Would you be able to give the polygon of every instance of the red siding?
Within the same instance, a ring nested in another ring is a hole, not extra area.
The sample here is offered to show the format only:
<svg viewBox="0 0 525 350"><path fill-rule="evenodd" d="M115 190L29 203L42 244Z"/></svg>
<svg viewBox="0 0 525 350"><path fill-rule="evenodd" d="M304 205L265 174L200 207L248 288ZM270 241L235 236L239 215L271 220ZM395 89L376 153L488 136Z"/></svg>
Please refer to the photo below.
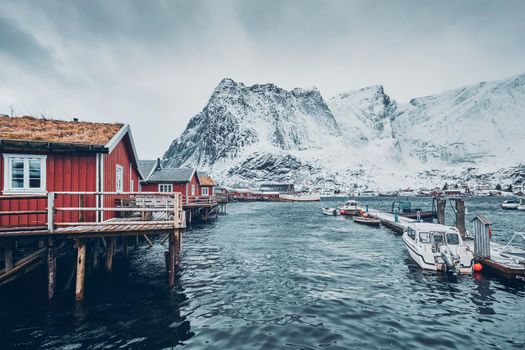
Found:
<svg viewBox="0 0 525 350"><path fill-rule="evenodd" d="M96 191L96 154L68 153L48 153L46 161L46 188L47 192L70 191L85 191L92 192ZM130 179L134 179L134 191L138 191L139 173L136 164L133 160L130 138L126 135L114 149L111 153L103 155L104 163L104 169L103 192L116 191L116 164L122 165L124 170L123 191L130 192ZM37 226L44 225L47 221L47 216L43 214L18 216L10 215L0 215L0 227L27 226ZM28 210L45 210L47 206L47 199L0 200L0 211ZM80 207L80 195L57 195L55 202L55 207ZM79 213L73 211L57 212L55 218L56 222L79 222ZM84 200L84 207L96 207L96 200L94 195L85 195ZM0 153L0 191L4 189L4 162ZM105 196L104 201L104 207L114 207L115 196ZM96 221L96 213L92 211L84 213L84 221ZM115 216L115 212L106 212L103 218L107 219ZM31 154L31 152L20 152L20 154Z"/></svg>
<svg viewBox="0 0 525 350"><path fill-rule="evenodd" d="M128 136L126 135L113 150L111 153L104 155L104 192L116 192L116 168L117 164L122 166L124 171L123 176L123 192L130 192L130 178L134 180L135 186L134 192L138 191L139 175L138 170L135 164L132 160L133 155L130 141ZM115 200L123 196L104 196L104 207L115 207ZM104 219L108 219L116 216L115 212L104 212Z"/></svg>
<svg viewBox="0 0 525 350"><path fill-rule="evenodd" d="M182 193L183 196L190 195L191 197L191 185L195 185L195 196L201 196L201 191L196 174L195 173L190 182L182 183L171 183L173 186L173 191ZM158 183L142 183L142 192L158 192ZM170 184L170 182L163 182L163 184Z"/></svg>
<svg viewBox="0 0 525 350"><path fill-rule="evenodd" d="M96 156L93 154L72 154L49 153L46 160L46 190L50 192L61 191L96 191L95 181L96 177ZM47 206L47 199L29 199L27 200L4 200L0 201L0 211L27 210L45 210ZM7 216L3 214L0 218L0 225L3 227L14 226L31 226L44 225L48 217L44 214L37 215ZM66 206L78 206L79 202L79 196L74 196L58 195L55 204L57 207ZM56 217L56 222L78 221L80 214L73 212L59 212ZM0 155L0 187L3 192L4 186L4 161ZM94 196L86 196L84 204L86 206L95 207L95 201ZM85 221L94 221L95 213L85 213ZM22 154L31 154L29 153L19 153Z"/></svg>

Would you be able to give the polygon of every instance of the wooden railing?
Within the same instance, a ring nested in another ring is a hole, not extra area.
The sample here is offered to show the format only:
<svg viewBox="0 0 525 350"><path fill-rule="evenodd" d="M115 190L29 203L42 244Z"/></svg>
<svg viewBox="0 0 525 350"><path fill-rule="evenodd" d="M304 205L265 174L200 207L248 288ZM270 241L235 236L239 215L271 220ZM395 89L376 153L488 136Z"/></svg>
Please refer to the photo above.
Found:
<svg viewBox="0 0 525 350"><path fill-rule="evenodd" d="M217 205L217 201L216 197L214 195L210 196L182 196L184 205L189 206L213 206Z"/></svg>
<svg viewBox="0 0 525 350"><path fill-rule="evenodd" d="M56 227L65 226L85 226L100 225L102 221L104 225L117 225L160 224L173 223L174 228L184 228L186 225L184 212L182 208L183 201L181 193L170 193L152 192L147 194L139 192L49 192L48 195L47 227L50 232L54 231ZM57 199L69 196L84 196L84 203L92 202L88 200L91 195L95 198L96 206L77 206L57 205ZM133 220L118 220L116 213L136 213L137 217ZM84 218L84 221L77 220L69 221L63 219L69 217L66 215L60 216L61 213L66 214L71 212L76 213ZM100 213L103 215L97 215L95 220L85 220L85 216L81 213ZM124 200L128 200L132 205L119 205ZM147 215L151 213L163 214L162 215ZM162 201L162 206L157 205L158 201ZM109 221L106 219L113 219Z"/></svg>

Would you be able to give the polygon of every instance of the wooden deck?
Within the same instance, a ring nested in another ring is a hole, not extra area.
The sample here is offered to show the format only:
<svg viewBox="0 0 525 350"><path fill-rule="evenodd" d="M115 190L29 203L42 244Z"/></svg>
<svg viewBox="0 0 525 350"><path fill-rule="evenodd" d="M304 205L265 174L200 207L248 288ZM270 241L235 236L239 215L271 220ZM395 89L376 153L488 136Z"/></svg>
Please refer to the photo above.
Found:
<svg viewBox="0 0 525 350"><path fill-rule="evenodd" d="M49 192L45 209L31 210L19 210L20 205L15 205L16 210L12 210L0 212L5 217L25 217L24 220L4 220L8 222L16 222L31 223L25 227L18 225L3 225L0 229L0 244L3 248L4 267L0 272L0 284L6 283L46 262L48 266L48 298L52 299L55 293L56 277L56 259L58 250L72 247L77 251L76 268L76 300L81 301L84 297L84 284L87 264L94 267L100 265L99 261L104 255L106 271L111 272L113 257L120 242L124 256L128 255L129 236L135 236L134 246L138 246L140 236L152 247L153 244L147 235L165 235L163 242L167 241L166 264L168 275L168 287L174 287L175 268L180 258L182 234L186 226L185 213L183 209L183 199L181 193L148 193L147 197L142 193L131 192L127 193L117 192ZM21 244L34 250L27 255L27 249L17 252L17 246ZM27 196L13 196L2 200L27 200ZM27 215L33 215L32 219L27 219ZM209 199L208 204L214 203Z"/></svg>

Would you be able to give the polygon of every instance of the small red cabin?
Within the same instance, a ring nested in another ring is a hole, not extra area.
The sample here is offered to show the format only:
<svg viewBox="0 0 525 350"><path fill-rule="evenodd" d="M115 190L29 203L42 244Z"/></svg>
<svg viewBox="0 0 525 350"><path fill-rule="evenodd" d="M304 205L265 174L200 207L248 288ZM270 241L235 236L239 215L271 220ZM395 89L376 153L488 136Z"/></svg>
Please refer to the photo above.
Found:
<svg viewBox="0 0 525 350"><path fill-rule="evenodd" d="M160 159L155 160L141 160L139 163L144 179L141 183L142 192L180 192L185 197L195 197L201 195L200 180L195 169L189 168L181 168L163 167L161 164Z"/></svg>
<svg viewBox="0 0 525 350"><path fill-rule="evenodd" d="M199 172L200 190L200 196L213 196L214 194L214 189L215 183L213 179L209 176Z"/></svg>
<svg viewBox="0 0 525 350"><path fill-rule="evenodd" d="M138 159L130 127L120 123L99 123L42 119L31 117L16 117L0 116L0 188L1 192L0 211L5 212L37 211L46 209L47 202L45 197L48 192L137 192L141 176L138 166ZM80 200L84 206L100 208L114 206L115 196L82 196L72 194L62 196L58 195L55 201L55 206L78 206ZM46 221L46 214L30 214L26 215L0 215L0 228L43 226ZM108 212L98 214L93 211L84 213L64 211L55 217L56 222L79 222L81 215L83 221L98 221L113 217L116 213Z"/></svg>

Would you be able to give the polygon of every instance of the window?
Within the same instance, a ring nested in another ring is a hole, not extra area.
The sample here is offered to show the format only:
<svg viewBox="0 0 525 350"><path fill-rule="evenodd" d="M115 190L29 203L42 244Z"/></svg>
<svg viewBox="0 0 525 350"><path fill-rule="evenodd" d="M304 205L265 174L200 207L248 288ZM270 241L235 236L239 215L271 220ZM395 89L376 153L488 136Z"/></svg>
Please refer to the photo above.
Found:
<svg viewBox="0 0 525 350"><path fill-rule="evenodd" d="M415 230L411 229L413 228L408 228L407 234L409 238L410 237L413 240L415 240L415 236L416 236Z"/></svg>
<svg viewBox="0 0 525 350"><path fill-rule="evenodd" d="M426 232L420 232L419 235L419 242L424 243L430 243L430 233Z"/></svg>
<svg viewBox="0 0 525 350"><path fill-rule="evenodd" d="M158 191L161 192L173 192L173 185L171 184L159 184Z"/></svg>
<svg viewBox="0 0 525 350"><path fill-rule="evenodd" d="M4 193L41 193L46 191L46 156L42 155L29 155L3 154L4 160Z"/></svg>
<svg viewBox="0 0 525 350"><path fill-rule="evenodd" d="M194 196L195 196L195 185L191 185L191 195Z"/></svg>
<svg viewBox="0 0 525 350"><path fill-rule="evenodd" d="M209 194L208 187L202 187L202 195L204 196L208 196Z"/></svg>
<svg viewBox="0 0 525 350"><path fill-rule="evenodd" d="M130 192L134 192L134 180L132 179L130 179Z"/></svg>
<svg viewBox="0 0 525 350"><path fill-rule="evenodd" d="M459 238L458 234L454 233L448 233L446 234L447 238L447 243L453 245L458 245L459 243Z"/></svg>
<svg viewBox="0 0 525 350"><path fill-rule="evenodd" d="M122 166L117 164L116 167L116 192L123 192L123 178L124 170Z"/></svg>

